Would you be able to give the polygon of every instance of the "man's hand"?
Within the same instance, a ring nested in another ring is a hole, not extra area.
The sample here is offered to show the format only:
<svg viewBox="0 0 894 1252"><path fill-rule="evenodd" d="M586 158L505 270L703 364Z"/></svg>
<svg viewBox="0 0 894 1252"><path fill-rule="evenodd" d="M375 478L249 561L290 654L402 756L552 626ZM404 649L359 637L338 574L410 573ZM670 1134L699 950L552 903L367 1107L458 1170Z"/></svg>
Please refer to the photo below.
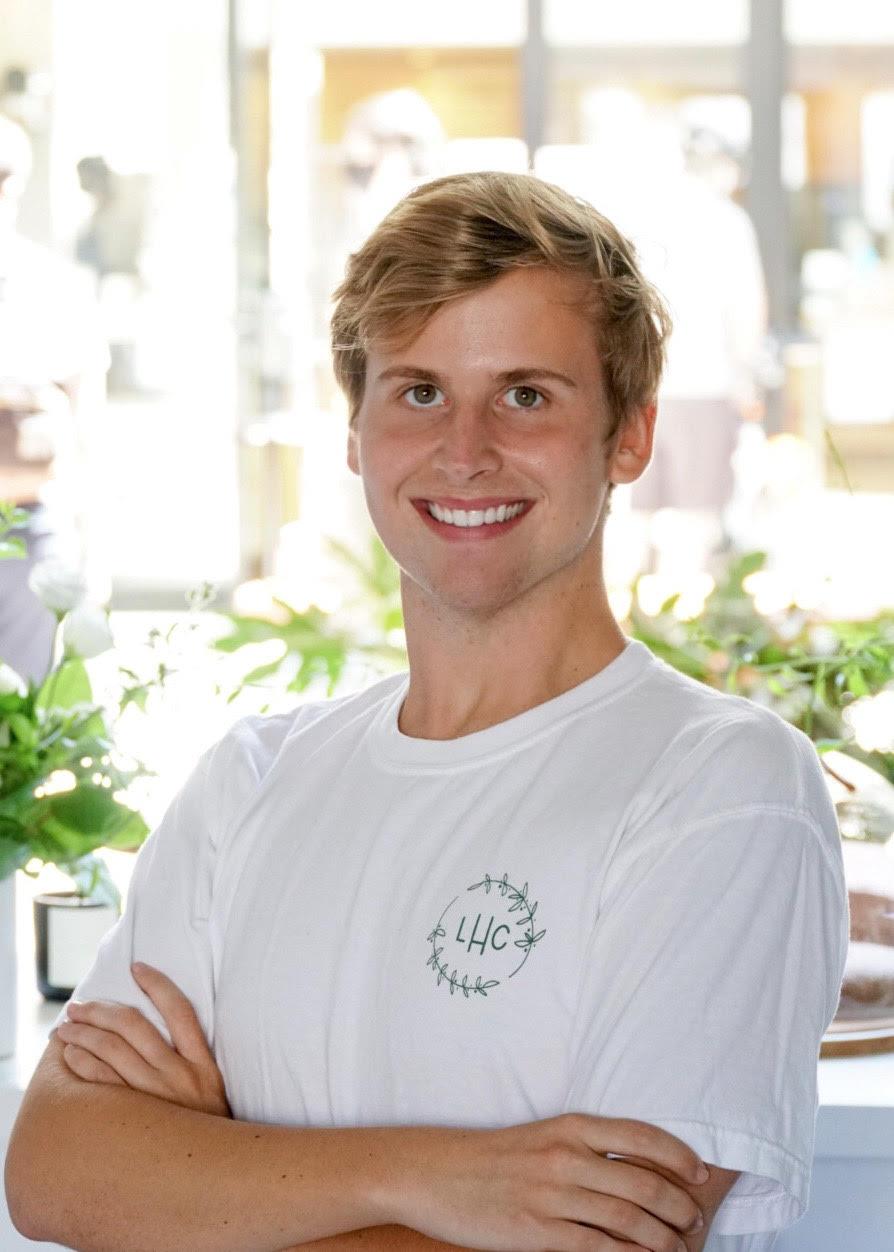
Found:
<svg viewBox="0 0 894 1252"><path fill-rule="evenodd" d="M69 1002L67 1010L70 1021L57 1028L58 1037L66 1044L63 1055L65 1063L75 1074L86 1081L123 1085L183 1106L218 1116L233 1117L226 1096L224 1080L209 1049L192 1004L166 975L150 966L135 965L132 972L135 979L161 1013L175 1046L171 1047L151 1022L136 1008L101 1001Z"/></svg>
<svg viewBox="0 0 894 1252"><path fill-rule="evenodd" d="M492 1131L422 1127L399 1128L387 1160L382 1160L377 1201L389 1220L415 1229L434 1239L494 1252L511 1248L518 1252L611 1252L615 1249L645 1248L652 1252L688 1252L681 1235L695 1229L702 1212L689 1191L709 1179L709 1170L700 1175L701 1159L684 1142L656 1126L640 1121L572 1113Z"/></svg>

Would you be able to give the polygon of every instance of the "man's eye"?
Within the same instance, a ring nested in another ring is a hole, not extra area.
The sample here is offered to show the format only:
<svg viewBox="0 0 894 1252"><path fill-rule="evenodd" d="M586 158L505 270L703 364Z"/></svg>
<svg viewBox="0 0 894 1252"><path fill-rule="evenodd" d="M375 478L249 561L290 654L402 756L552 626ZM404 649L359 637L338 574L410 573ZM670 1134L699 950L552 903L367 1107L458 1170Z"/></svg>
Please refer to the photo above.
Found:
<svg viewBox="0 0 894 1252"><path fill-rule="evenodd" d="M436 397L442 394L435 384L416 384L403 393L413 407L432 407L436 401Z"/></svg>
<svg viewBox="0 0 894 1252"><path fill-rule="evenodd" d="M530 386L522 385L511 388L506 394L510 397L514 395L516 399L515 403L510 402L509 407L532 409L540 407L544 397L538 390Z"/></svg>

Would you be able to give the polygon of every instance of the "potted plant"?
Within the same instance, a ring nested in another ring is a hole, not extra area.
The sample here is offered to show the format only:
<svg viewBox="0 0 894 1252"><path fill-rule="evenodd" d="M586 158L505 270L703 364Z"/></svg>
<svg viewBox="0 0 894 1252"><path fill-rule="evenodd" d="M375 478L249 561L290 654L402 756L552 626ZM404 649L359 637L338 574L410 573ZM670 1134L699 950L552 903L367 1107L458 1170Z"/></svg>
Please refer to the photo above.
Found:
<svg viewBox="0 0 894 1252"><path fill-rule="evenodd" d="M94 959L98 941L120 915L120 895L97 848L138 850L149 832L144 819L125 802L125 792L135 778L155 773L138 762L127 764L115 744L115 724L130 703L144 709L150 688L163 685L171 671L162 660L149 682L119 666L123 681L117 712L96 701L85 662L114 647L106 608L87 602L87 586L80 572L53 560L37 563L29 576L29 586L56 617L56 631L46 673L40 681L26 680L0 659L0 1057L13 1053L15 1037L15 964L14 879L18 868L35 878L44 864L52 864L71 878L72 890L39 894L34 900L38 986L46 998L66 999ZM0 501L0 560L24 556L24 543L8 531L25 523L26 513ZM190 607L201 608L212 593L205 583ZM151 644L161 632L152 631Z"/></svg>

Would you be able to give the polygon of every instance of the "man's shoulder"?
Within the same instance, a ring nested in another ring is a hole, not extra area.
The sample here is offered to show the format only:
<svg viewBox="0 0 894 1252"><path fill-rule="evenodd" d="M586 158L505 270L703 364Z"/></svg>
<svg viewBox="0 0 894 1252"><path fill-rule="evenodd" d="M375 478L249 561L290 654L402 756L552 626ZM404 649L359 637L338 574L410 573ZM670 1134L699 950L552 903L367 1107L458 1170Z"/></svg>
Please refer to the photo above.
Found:
<svg viewBox="0 0 894 1252"><path fill-rule="evenodd" d="M681 735L697 739L725 730L733 734L738 730L753 734L758 738L786 732L788 724L770 708L741 694L723 690L676 668L657 656L657 664L652 665L639 697L649 709L652 721L661 727L664 739L675 738Z"/></svg>
<svg viewBox="0 0 894 1252"><path fill-rule="evenodd" d="M665 665L659 669L644 692L643 714L652 721L652 749L648 764L649 780L643 791L656 802L695 793L714 811L761 804L805 811L822 802L823 779L818 753L808 736L770 707L735 693L722 691Z"/></svg>
<svg viewBox="0 0 894 1252"><path fill-rule="evenodd" d="M239 827L240 819L267 785L274 785L279 774L278 763L287 771L300 764L302 754L319 746L313 737L317 731L327 737L350 725L362 728L375 716L382 702L398 688L404 676L399 674L377 681L367 688L327 699L305 700L293 708L273 713L250 713L237 718L203 754L198 771L204 793L221 817L212 836L212 843L220 852L229 842L228 833Z"/></svg>
<svg viewBox="0 0 894 1252"><path fill-rule="evenodd" d="M289 742L322 724L334 727L349 723L366 723L377 714L383 701L389 699L406 679L405 671L378 680L364 688L329 698L305 700L293 708L274 713L248 714L237 719L213 747L222 762L237 756L246 757L265 770Z"/></svg>
<svg viewBox="0 0 894 1252"><path fill-rule="evenodd" d="M761 699L754 699L736 692L723 690L661 661L650 674L651 686L648 690L649 700L656 700L681 729L690 725L694 730L736 726L760 740L772 740L806 736Z"/></svg>

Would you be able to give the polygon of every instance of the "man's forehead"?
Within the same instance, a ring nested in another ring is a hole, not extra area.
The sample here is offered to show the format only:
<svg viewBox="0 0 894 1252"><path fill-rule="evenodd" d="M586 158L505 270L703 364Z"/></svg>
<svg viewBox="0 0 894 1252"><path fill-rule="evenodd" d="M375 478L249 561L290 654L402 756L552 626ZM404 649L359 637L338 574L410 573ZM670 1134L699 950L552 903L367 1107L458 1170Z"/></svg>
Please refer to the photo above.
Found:
<svg viewBox="0 0 894 1252"><path fill-rule="evenodd" d="M434 303L381 318L368 346L386 353L406 349L418 340L440 332L445 323L466 326L480 321L490 324L495 332L534 338L540 331L550 331L551 321L544 321L542 306L547 305L551 317L564 314L571 318L580 318L591 326L596 287L584 275L563 273L543 267L515 268L498 277Z"/></svg>
<svg viewBox="0 0 894 1252"><path fill-rule="evenodd" d="M590 379L600 371L596 326L586 300L589 284L579 275L569 275L539 268L517 269L454 300L449 300L423 314L415 327L404 322L390 335L385 327L367 346L367 379L374 383L399 377L423 374L437 382L434 376L471 375L510 381L537 375L573 386Z"/></svg>

